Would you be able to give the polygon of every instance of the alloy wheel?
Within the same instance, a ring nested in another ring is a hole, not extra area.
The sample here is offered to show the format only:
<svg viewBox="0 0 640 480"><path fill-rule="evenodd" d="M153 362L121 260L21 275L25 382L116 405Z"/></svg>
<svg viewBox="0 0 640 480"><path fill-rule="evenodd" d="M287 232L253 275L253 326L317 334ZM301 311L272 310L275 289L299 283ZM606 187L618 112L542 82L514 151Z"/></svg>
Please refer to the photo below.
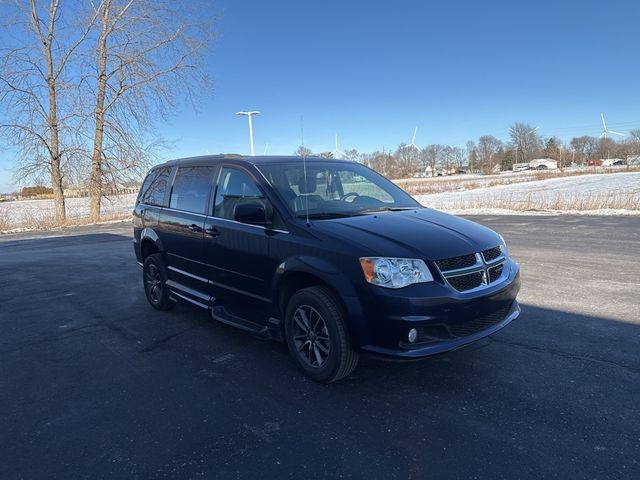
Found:
<svg viewBox="0 0 640 480"><path fill-rule="evenodd" d="M298 307L293 316L294 322L293 340L298 354L306 364L312 367L317 368L323 367L328 358L330 350L329 333L325 322L321 314L315 309L308 305L302 305Z"/></svg>
<svg viewBox="0 0 640 480"><path fill-rule="evenodd" d="M148 294L151 300L154 304L158 304L162 297L162 280L159 269L155 266L157 265L149 264L147 270L145 277L145 281L147 288Z"/></svg>

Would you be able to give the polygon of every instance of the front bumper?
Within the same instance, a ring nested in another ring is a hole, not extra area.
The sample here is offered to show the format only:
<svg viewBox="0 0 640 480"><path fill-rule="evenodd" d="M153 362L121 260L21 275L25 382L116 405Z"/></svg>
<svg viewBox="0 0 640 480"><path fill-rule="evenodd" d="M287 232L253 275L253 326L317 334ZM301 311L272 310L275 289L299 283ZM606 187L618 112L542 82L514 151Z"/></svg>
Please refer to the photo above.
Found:
<svg viewBox="0 0 640 480"><path fill-rule="evenodd" d="M501 321L474 334L457 338L449 341L444 341L433 343L435 344L420 347L401 349L403 348L388 348L371 345L366 345L360 348L365 352L384 357L409 360L423 358L461 348L471 343L475 342L496 332L510 323L518 317L521 311L518 302L514 300L507 316Z"/></svg>
<svg viewBox="0 0 640 480"><path fill-rule="evenodd" d="M519 316L520 310L516 297L520 287L519 269L516 263L509 259L509 275L499 284L472 294L458 293L448 287L435 284L425 285L405 292L385 290L376 292L366 301L365 313L370 335L368 341L358 346L360 350L374 355L399 359L417 359L457 349L494 333L507 325ZM419 332L417 340L413 343L408 343L407 334L413 327Z"/></svg>

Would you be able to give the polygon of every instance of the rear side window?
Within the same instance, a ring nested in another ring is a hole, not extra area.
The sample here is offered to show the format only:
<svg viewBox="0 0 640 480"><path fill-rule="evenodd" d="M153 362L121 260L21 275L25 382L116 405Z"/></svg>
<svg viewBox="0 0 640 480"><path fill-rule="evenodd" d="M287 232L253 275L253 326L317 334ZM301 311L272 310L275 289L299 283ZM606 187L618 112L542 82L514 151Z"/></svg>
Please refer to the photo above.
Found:
<svg viewBox="0 0 640 480"><path fill-rule="evenodd" d="M149 205L162 206L164 201L166 191L168 186L168 182L171 171L170 167L164 167L153 170L147 177L142 185L139 202Z"/></svg>
<svg viewBox="0 0 640 480"><path fill-rule="evenodd" d="M171 192L170 204L170 208L201 214L205 214L207 210L208 200L211 187L211 183L214 167L208 166L197 167L182 167L178 168Z"/></svg>

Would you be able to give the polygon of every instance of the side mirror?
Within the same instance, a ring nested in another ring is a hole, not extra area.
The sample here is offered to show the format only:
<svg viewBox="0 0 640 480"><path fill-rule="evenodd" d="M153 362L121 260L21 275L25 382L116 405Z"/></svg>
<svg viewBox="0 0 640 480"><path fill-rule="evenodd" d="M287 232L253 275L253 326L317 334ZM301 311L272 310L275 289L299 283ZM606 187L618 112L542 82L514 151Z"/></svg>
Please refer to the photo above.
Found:
<svg viewBox="0 0 640 480"><path fill-rule="evenodd" d="M248 203L242 203L235 206L234 211L234 220L243 223L264 226L270 226L272 222L270 218L267 217L267 213L264 205L256 202L252 202Z"/></svg>

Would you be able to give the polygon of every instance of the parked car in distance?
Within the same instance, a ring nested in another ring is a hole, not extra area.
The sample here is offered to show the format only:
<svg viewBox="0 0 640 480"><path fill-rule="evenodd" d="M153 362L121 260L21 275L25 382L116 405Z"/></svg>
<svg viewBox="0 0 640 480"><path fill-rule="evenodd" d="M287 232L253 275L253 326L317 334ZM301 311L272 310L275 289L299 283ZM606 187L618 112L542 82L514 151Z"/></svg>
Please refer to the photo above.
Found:
<svg viewBox="0 0 640 480"><path fill-rule="evenodd" d="M174 160L152 168L141 187L133 213L135 254L141 267L144 290L150 306L160 310L172 309L176 301L185 301L207 310L213 319L264 337L285 341L294 359L305 374L316 381L331 382L346 376L356 367L360 354L407 360L423 358L462 347L502 329L520 314L516 297L520 287L519 267L510 257L502 237L485 226L424 207L386 178L359 163L322 158L276 157L243 157L232 154Z"/></svg>

